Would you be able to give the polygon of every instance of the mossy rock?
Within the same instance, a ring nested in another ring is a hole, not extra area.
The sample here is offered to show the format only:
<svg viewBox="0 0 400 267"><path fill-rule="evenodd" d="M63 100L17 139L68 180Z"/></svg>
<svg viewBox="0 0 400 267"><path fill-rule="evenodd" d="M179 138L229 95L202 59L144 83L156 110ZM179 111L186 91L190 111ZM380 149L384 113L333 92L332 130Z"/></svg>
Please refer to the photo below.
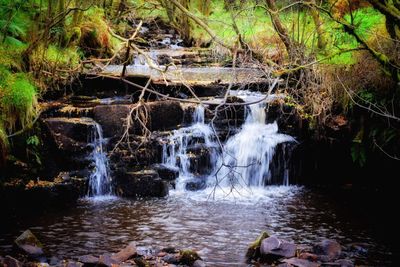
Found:
<svg viewBox="0 0 400 267"><path fill-rule="evenodd" d="M269 237L269 235L268 233L264 231L259 236L253 243L251 243L247 250L246 257L248 260L260 258L260 248L261 244L264 239Z"/></svg>
<svg viewBox="0 0 400 267"><path fill-rule="evenodd" d="M196 260L201 260L201 257L195 251L191 250L182 250L184 251L180 251L180 264L184 264L187 265L192 266Z"/></svg>

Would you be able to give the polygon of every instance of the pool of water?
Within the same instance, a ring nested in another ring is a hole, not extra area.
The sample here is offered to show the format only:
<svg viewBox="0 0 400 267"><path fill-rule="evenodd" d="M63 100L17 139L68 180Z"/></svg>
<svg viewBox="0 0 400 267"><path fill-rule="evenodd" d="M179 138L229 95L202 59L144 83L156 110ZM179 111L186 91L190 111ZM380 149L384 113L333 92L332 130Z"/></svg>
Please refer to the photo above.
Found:
<svg viewBox="0 0 400 267"><path fill-rule="evenodd" d="M80 200L77 207L70 209L36 216L21 220L2 220L0 234L0 248L1 254L11 253L11 244L15 237L29 227L45 245L50 254L62 259L73 258L86 254L99 255L106 252L113 252L118 250L130 241L136 241L138 245L158 249L169 246L195 249L212 266L243 266L247 246L263 231L300 244L310 245L325 238L337 239L343 246L346 252L359 263L367 263L373 266L390 266L393 252L385 243L374 238L374 227L363 218L348 215L353 212L344 212L346 207L335 202L324 194L303 187L289 186L275 187L271 186L259 191L250 189L246 193L211 191L178 193L173 192L165 199L132 200L111 197L101 198L88 198ZM358 247L357 253L353 248Z"/></svg>

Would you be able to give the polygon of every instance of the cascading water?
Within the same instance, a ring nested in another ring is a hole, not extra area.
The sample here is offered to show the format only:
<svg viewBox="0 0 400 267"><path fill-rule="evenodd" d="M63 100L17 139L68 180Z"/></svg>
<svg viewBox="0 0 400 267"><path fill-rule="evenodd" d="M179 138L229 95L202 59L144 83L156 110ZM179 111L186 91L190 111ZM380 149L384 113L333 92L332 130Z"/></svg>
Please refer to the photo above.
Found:
<svg viewBox="0 0 400 267"><path fill-rule="evenodd" d="M278 133L278 127L276 122L269 124L265 124L266 119L265 108L265 103L250 105L245 123L239 133L229 138L224 147L224 152L217 165L223 167L215 174L220 186L251 187L263 187L268 183L271 177L270 169L270 165L274 155L276 146L281 143L294 141L293 137L283 134Z"/></svg>
<svg viewBox="0 0 400 267"><path fill-rule="evenodd" d="M193 123L191 126L178 129L173 132L173 135L168 138L167 142L163 144L162 163L167 166L174 168L179 168L179 178L176 184L176 189L180 191L184 190L187 182L199 177L199 173L203 173L213 169L213 162L217 159L218 153L217 151L218 147L212 128L208 125L204 123L205 119L205 110L203 106L199 105L196 109L193 115ZM201 168L196 168L193 164L193 151L197 151L206 149L209 154L209 168L203 165Z"/></svg>
<svg viewBox="0 0 400 267"><path fill-rule="evenodd" d="M91 154L91 157L93 161L94 167L89 179L89 189L88 196L104 196L112 194L112 189L111 178L109 174L109 167L107 155L103 148L104 143L105 145L105 140L104 140L101 126L97 123L95 123L92 129L91 140L91 145L93 146L93 150Z"/></svg>
<svg viewBox="0 0 400 267"><path fill-rule="evenodd" d="M264 103L254 104L249 106L247 111L245 122L239 132L228 139L221 149L218 144L211 126L205 123L204 107L200 105L197 107L193 115L193 122L191 126L174 131L163 146L163 155L162 162L169 167L179 168L179 177L177 180L176 191L180 192L184 191L188 182L197 181L204 181L208 189L213 188L218 188L223 189L227 192L233 188L238 192L242 189L262 188L270 181L271 175L270 167L277 145L281 143L290 142L295 142L294 138L288 135L278 133L278 127L276 122L271 124L266 124L265 101ZM208 160L206 160L206 172L201 172L196 166L196 162L201 161L194 156L192 151L198 151L199 148L206 150ZM284 169L283 185L289 185L288 171ZM283 165L287 168L286 164Z"/></svg>

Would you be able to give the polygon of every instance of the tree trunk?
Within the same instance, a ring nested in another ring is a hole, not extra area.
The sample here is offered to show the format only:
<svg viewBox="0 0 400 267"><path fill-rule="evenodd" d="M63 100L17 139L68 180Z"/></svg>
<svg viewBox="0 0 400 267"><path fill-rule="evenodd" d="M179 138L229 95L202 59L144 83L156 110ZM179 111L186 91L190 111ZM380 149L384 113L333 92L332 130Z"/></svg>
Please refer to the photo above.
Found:
<svg viewBox="0 0 400 267"><path fill-rule="evenodd" d="M286 49L288 54L289 58L293 58L294 56L294 49L292 41L285 26L282 23L279 17L278 10L277 6L276 5L275 0L265 0L268 8L269 10L268 12L271 17L271 18L274 28L278 34Z"/></svg>
<svg viewBox="0 0 400 267"><path fill-rule="evenodd" d="M318 40L318 44L317 45L320 50L326 49L325 48L327 44L327 41L325 37L324 23L317 9L314 5L316 5L316 4L315 0L310 0L310 3L313 5L310 5L310 12L314 22L316 28Z"/></svg>

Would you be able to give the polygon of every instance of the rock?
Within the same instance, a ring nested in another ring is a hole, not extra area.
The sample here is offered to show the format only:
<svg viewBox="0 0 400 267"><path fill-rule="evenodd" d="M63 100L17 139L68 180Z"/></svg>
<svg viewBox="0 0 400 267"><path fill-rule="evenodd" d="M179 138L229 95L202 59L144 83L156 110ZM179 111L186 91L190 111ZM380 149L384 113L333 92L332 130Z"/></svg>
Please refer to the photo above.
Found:
<svg viewBox="0 0 400 267"><path fill-rule="evenodd" d="M122 134L124 129L124 121L127 117L133 105L100 105L93 108L94 120L96 121L101 125L103 129L103 133L105 137L109 137L118 136Z"/></svg>
<svg viewBox="0 0 400 267"><path fill-rule="evenodd" d="M128 172L116 175L115 174L116 191L118 195L125 197L134 197L132 198L141 197L165 197L168 193L168 187L167 183L159 178L158 173L153 170L143 170L136 172Z"/></svg>
<svg viewBox="0 0 400 267"><path fill-rule="evenodd" d="M167 101L157 101L146 103L146 107L150 116L149 117L148 127L153 131L158 130L165 130L176 126L182 123L184 115L183 109L178 101Z"/></svg>
<svg viewBox="0 0 400 267"><path fill-rule="evenodd" d="M189 191L195 191L202 190L206 188L206 184L205 180L203 180L199 178L186 182L185 189Z"/></svg>
<svg viewBox="0 0 400 267"><path fill-rule="evenodd" d="M27 230L24 232L14 241L17 246L28 255L36 257L44 254L43 250L43 246L37 238L30 230Z"/></svg>
<svg viewBox="0 0 400 267"><path fill-rule="evenodd" d="M162 164L153 164L152 167L155 171L156 170L160 178L167 181L172 181L176 179L179 175L179 170L178 168L174 168L168 167Z"/></svg>
<svg viewBox="0 0 400 267"><path fill-rule="evenodd" d="M251 244L250 245L246 253L246 258L249 259L254 259L259 257L260 255L260 248L261 244L264 239L269 237L269 235L266 231L262 232L258 238Z"/></svg>
<svg viewBox="0 0 400 267"><path fill-rule="evenodd" d="M195 251L191 250L184 250L180 252L180 258L179 263L181 264L185 264L191 266L193 265L195 261L200 260L201 260L201 257Z"/></svg>
<svg viewBox="0 0 400 267"><path fill-rule="evenodd" d="M163 255L162 259L165 263L174 264L178 264L179 262L179 260L177 256L169 254L168 254L164 256Z"/></svg>
<svg viewBox="0 0 400 267"><path fill-rule="evenodd" d="M87 150L88 137L92 132L96 122L89 118L66 118L60 117L58 118L49 118L44 120L55 142L60 150L70 152L81 153Z"/></svg>
<svg viewBox="0 0 400 267"><path fill-rule="evenodd" d="M60 259L56 258L58 257L52 256L49 260L49 265L51 266L55 266L59 265L60 261Z"/></svg>
<svg viewBox="0 0 400 267"><path fill-rule="evenodd" d="M112 259L117 261L119 262L123 262L131 258L136 255L137 255L137 251L136 244L135 242L130 242L126 247L117 253L111 256Z"/></svg>
<svg viewBox="0 0 400 267"><path fill-rule="evenodd" d="M192 266L195 267L205 267L207 266L204 261L200 260L196 260L193 264Z"/></svg>
<svg viewBox="0 0 400 267"><path fill-rule="evenodd" d="M313 252L319 255L326 256L330 260L336 259L340 256L341 252L341 246L337 241L333 240L326 239L321 242L317 244L313 247Z"/></svg>
<svg viewBox="0 0 400 267"><path fill-rule="evenodd" d="M21 262L14 258L10 256L5 256L5 258L0 259L0 264L1 266L10 267L21 267L23 266Z"/></svg>
<svg viewBox="0 0 400 267"><path fill-rule="evenodd" d="M77 262L70 260L69 260L61 265L64 267L83 267L84 265L83 263Z"/></svg>
<svg viewBox="0 0 400 267"><path fill-rule="evenodd" d="M312 261L316 261L318 260L318 256L314 254L305 252L303 253L302 253L297 257L300 259L302 259Z"/></svg>
<svg viewBox="0 0 400 267"><path fill-rule="evenodd" d="M272 256L290 258L295 256L296 250L296 245L279 239L273 236L272 236L263 240L261 244L260 250L261 256L265 257Z"/></svg>
<svg viewBox="0 0 400 267"><path fill-rule="evenodd" d="M345 267L354 267L354 263L350 260L346 259L340 259L338 260L337 260L333 263L336 264L338 265L336 266Z"/></svg>
<svg viewBox="0 0 400 267"><path fill-rule="evenodd" d="M110 267L120 264L121 263L113 259L111 255L109 254L104 254L100 256L99 259L98 263L101 265L104 265Z"/></svg>
<svg viewBox="0 0 400 267"><path fill-rule="evenodd" d="M296 258L289 258L291 259L286 259L282 261L292 266L299 267L318 267L321 265L318 263L312 262L307 260Z"/></svg>
<svg viewBox="0 0 400 267"><path fill-rule="evenodd" d="M174 247L168 247L164 248L161 250L162 252L171 253L178 253L179 251Z"/></svg>
<svg viewBox="0 0 400 267"><path fill-rule="evenodd" d="M78 261L84 264L93 265L98 264L99 260L100 259L92 255L85 255L83 256L78 257Z"/></svg>

